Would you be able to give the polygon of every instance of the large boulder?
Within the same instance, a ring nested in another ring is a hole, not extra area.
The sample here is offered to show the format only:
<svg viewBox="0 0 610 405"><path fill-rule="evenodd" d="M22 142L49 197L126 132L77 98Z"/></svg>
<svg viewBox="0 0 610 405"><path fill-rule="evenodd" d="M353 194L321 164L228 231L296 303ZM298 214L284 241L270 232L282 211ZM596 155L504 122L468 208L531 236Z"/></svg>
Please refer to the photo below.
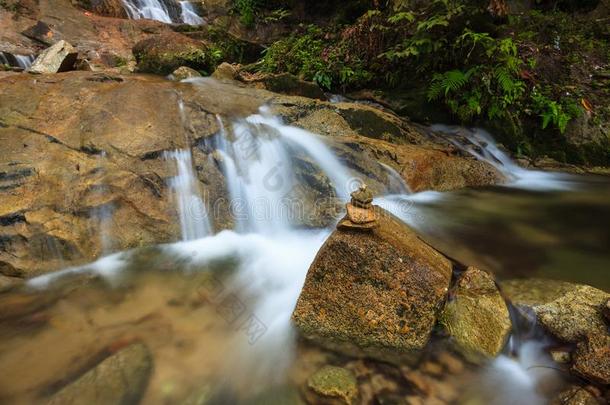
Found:
<svg viewBox="0 0 610 405"><path fill-rule="evenodd" d="M388 361L414 361L427 343L439 311L445 300L452 272L451 263L446 258L419 239L417 235L403 223L384 210L377 207L379 217L377 227L367 232L341 228L334 231L320 250L308 272L304 286L293 314L293 321L303 336L329 348L351 355L364 355Z"/></svg>
<svg viewBox="0 0 610 405"><path fill-rule="evenodd" d="M503 348L511 331L512 325L509 312L505 302L498 289L492 276L481 270L470 266L458 280L453 297L446 305L441 317L441 323L455 342L459 350L469 359L475 362L479 360L497 356Z"/></svg>
<svg viewBox="0 0 610 405"><path fill-rule="evenodd" d="M213 59L210 52L207 47L203 42L192 39L182 34L171 32L161 34L152 36L137 43L133 48L133 53L138 63L138 71L148 73L152 73L166 75L171 73L179 67L184 66L197 70L209 71L213 65Z"/></svg>
<svg viewBox="0 0 610 405"><path fill-rule="evenodd" d="M73 69L78 55L78 51L74 47L64 40L61 40L56 43L42 52L31 65L28 72L35 73L55 73L68 71Z"/></svg>
<svg viewBox="0 0 610 405"><path fill-rule="evenodd" d="M112 355L52 396L47 404L51 405L90 404L129 404L138 403L146 388L152 371L153 363L152 357L148 349L141 342L129 346Z"/></svg>

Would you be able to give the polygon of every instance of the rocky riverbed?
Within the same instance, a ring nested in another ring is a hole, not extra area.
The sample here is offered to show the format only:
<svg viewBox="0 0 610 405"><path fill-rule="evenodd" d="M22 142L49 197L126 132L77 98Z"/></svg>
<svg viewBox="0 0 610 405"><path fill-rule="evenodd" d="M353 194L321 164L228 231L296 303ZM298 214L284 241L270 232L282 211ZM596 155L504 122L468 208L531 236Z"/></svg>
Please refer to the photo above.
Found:
<svg viewBox="0 0 610 405"><path fill-rule="evenodd" d="M143 2L150 8L134 13L132 1L8 1L0 2L0 265L0 399L1 403L106 404L488 404L592 404L610 402L610 300L608 274L608 180L585 167L567 166L551 160L515 160L483 130L416 123L391 109L393 104L363 92L350 98L326 93L317 84L292 75L255 72L252 66L266 45L290 31L280 18L249 28L228 2ZM351 197L350 193L359 188L367 198Z"/></svg>

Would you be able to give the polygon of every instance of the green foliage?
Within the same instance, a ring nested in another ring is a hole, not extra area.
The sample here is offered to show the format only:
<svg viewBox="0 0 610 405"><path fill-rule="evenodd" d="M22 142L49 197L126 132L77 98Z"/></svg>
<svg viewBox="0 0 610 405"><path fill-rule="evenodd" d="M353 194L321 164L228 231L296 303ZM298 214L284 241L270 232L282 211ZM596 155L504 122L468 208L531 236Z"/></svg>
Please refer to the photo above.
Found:
<svg viewBox="0 0 610 405"><path fill-rule="evenodd" d="M253 25L255 21L255 13L260 6L260 0L234 0L234 6L235 10L240 16L240 20L245 26L249 27Z"/></svg>
<svg viewBox="0 0 610 405"><path fill-rule="evenodd" d="M325 33L319 28L313 25L307 27L304 33L293 35L285 39L276 42L264 51L264 55L259 69L266 72L287 72L298 76L304 79L313 81L325 89L330 89L340 86L348 86L354 83L362 83L370 80L371 74L363 68L362 62L357 58L344 58L346 50L342 48L340 43L334 46L326 46Z"/></svg>
<svg viewBox="0 0 610 405"><path fill-rule="evenodd" d="M541 119L543 129L545 129L551 124L563 134L565 132L567 125L571 119L578 117L582 112L575 102L571 101L564 102L564 104L560 103L549 98L535 88L531 95L532 105L533 111L539 115Z"/></svg>

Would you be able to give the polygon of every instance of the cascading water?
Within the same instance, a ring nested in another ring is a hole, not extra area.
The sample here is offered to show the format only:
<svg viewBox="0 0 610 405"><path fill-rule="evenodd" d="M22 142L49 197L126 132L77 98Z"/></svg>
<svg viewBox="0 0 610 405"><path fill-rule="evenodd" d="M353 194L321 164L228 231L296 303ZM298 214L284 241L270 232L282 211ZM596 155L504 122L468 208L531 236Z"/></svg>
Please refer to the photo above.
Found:
<svg viewBox="0 0 610 405"><path fill-rule="evenodd" d="M337 197L346 200L348 196L351 177L349 171L343 166L326 146L311 133L294 127L283 125L279 119L270 116L263 110L261 114L253 115L233 125L233 136L228 136L223 125L214 145L222 158L227 184L233 206L236 212L237 230L244 231L270 233L289 229L294 216L303 213L299 208L299 201L294 201L293 192L297 185L292 158L295 151L304 154L318 165L321 170L331 181Z"/></svg>
<svg viewBox="0 0 610 405"><path fill-rule="evenodd" d="M193 4L189 1L180 1L181 13L181 18L183 23L191 25L204 25L204 20L197 13Z"/></svg>
<svg viewBox="0 0 610 405"><path fill-rule="evenodd" d="M175 0L122 0L125 9L130 19L150 19L160 21L166 23L183 23L191 25L200 25L204 24L204 20L198 15L194 6L190 1L179 1L176 5L176 11L171 11L173 8L171 3L175 3ZM173 15L178 13L178 4L179 6L179 15Z"/></svg>
<svg viewBox="0 0 610 405"><path fill-rule="evenodd" d="M441 124L431 126L432 130L448 135L445 139L460 149L470 154L480 160L489 163L505 175L509 181L508 186L519 188L537 190L563 190L572 188L569 175L555 173L524 169L512 160L508 154L500 149L490 134L484 130L479 128L469 129L463 127L442 125Z"/></svg>
<svg viewBox="0 0 610 405"><path fill-rule="evenodd" d="M29 68L32 64L36 58L32 55L14 55L17 61L18 66L25 70Z"/></svg>
<svg viewBox="0 0 610 405"><path fill-rule="evenodd" d="M2 52L0 52L0 63L8 66L20 68L24 70L28 69L32 64L35 59L35 55L25 55L13 54Z"/></svg>
<svg viewBox="0 0 610 405"><path fill-rule="evenodd" d="M207 211L198 186L199 183L194 172L191 153L190 149L165 152L165 158L176 163L177 175L169 180L170 187L174 194L177 206L181 228L181 235L183 241L198 239L205 237L211 234L211 226Z"/></svg>
<svg viewBox="0 0 610 405"><path fill-rule="evenodd" d="M165 5L161 0L123 0L124 7L130 19L150 19L160 21L166 23L171 23L173 22Z"/></svg>
<svg viewBox="0 0 610 405"><path fill-rule="evenodd" d="M232 296L240 313L230 322L234 331L225 360L224 376L233 385L244 384L251 390L282 381L293 358L295 341L290 318L310 264L332 229L300 230L285 209L286 199L301 180L295 170L295 154L312 162L331 182L335 196L345 200L355 183L353 175L317 136L301 129L285 125L262 109L260 113L232 123L227 129L218 117L220 131L205 143L205 150L217 158L225 177L227 189L233 205L240 205L245 215L236 217L235 230L226 230L213 235L210 220L201 196L190 149L167 152L165 158L176 165L177 175L168 180L178 208L183 241L161 247L164 258L177 256L180 262L195 270L216 263L229 263L222 269L226 282L217 294L223 302ZM416 202L439 200L440 194L432 192L411 194L397 172L386 166L387 173L387 192L393 195L378 198L375 202L409 223L421 220L412 205ZM515 387L524 392L524 400L539 401L535 391L537 376L528 371L529 363L503 355L490 366L484 379L493 385L498 373L507 372ZM122 268L129 267L131 252L110 255L90 265L67 270L30 281L30 285L41 287L60 274L89 271L114 279ZM524 359L538 360L525 348L520 352Z"/></svg>

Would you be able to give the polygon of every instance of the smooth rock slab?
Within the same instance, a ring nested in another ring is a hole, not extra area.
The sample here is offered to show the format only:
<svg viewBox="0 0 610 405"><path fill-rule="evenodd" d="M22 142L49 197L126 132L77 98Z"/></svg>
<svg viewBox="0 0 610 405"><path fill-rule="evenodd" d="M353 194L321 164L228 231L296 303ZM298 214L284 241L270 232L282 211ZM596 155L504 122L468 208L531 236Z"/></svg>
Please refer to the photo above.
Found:
<svg viewBox="0 0 610 405"><path fill-rule="evenodd" d="M49 405L90 404L100 405L105 404L135 404L140 400L146 388L152 371L153 361L149 351L141 342L129 346L109 357L79 378L56 393L47 404Z"/></svg>
<svg viewBox="0 0 610 405"><path fill-rule="evenodd" d="M445 300L453 268L446 258L419 239L413 231L386 211L377 208L379 216L378 226L368 232L345 229L337 229L328 239L319 252L308 272L304 286L293 315L296 326L305 337L331 349L355 356L367 356L391 362L415 361L421 351L426 345L440 309Z"/></svg>

